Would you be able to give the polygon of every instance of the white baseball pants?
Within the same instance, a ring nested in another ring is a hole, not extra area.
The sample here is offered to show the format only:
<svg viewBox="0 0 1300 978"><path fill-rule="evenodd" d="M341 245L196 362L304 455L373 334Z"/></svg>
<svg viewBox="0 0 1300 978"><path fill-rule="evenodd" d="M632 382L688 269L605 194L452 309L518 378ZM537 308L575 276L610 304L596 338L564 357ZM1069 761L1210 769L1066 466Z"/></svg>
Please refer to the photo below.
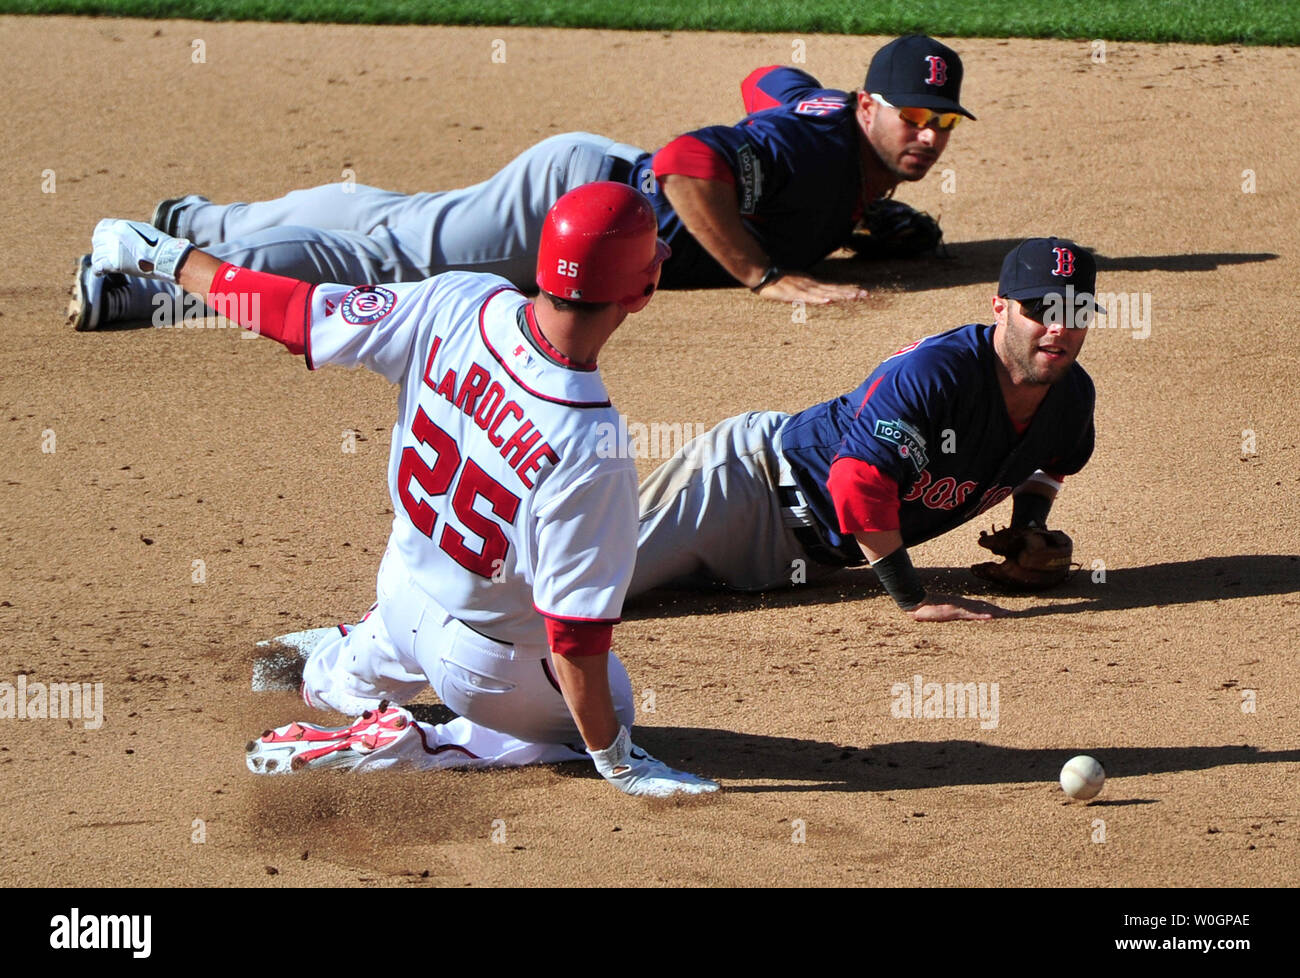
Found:
<svg viewBox="0 0 1300 978"><path fill-rule="evenodd" d="M380 700L407 702L429 685L458 717L445 724L420 723L425 737L405 740L404 760L419 768L515 766L590 759L553 674L548 649L511 646L487 638L454 618L433 599L420 590L394 550L386 552L377 579L378 605L357 625L318 644L311 651L304 670L304 695L311 704L354 715L377 707ZM630 729L636 712L630 680L621 662L611 652L608 675L617 718Z"/></svg>

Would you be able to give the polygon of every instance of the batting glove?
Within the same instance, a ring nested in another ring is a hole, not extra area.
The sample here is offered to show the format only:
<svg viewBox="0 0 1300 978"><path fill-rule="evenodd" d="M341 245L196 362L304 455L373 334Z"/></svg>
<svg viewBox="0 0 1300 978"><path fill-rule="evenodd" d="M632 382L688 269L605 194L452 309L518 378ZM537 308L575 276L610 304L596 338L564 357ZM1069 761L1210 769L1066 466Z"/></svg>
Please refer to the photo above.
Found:
<svg viewBox="0 0 1300 978"><path fill-rule="evenodd" d="M599 773L622 792L632 795L659 797L667 797L676 793L697 794L718 791L718 783L688 773L672 769L633 744L627 726L621 726L618 735L611 746L603 750L588 750Z"/></svg>
<svg viewBox="0 0 1300 978"><path fill-rule="evenodd" d="M193 245L187 240L173 237L144 222L110 219L98 222L92 237L92 268L95 274L121 273L160 280L174 284L176 270Z"/></svg>

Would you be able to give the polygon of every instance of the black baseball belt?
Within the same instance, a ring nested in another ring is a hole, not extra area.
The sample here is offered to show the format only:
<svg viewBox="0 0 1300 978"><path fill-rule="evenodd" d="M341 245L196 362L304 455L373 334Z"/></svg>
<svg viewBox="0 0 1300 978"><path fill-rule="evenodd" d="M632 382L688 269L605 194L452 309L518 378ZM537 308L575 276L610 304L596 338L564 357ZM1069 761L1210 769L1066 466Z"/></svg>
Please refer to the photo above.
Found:
<svg viewBox="0 0 1300 978"><path fill-rule="evenodd" d="M808 523L790 526L791 531L808 556L818 563L826 566L843 567L859 565L865 560L855 541L846 538L844 548L852 547L852 553L833 546L823 537L815 518ZM778 495L782 507L792 509L806 508L806 503L797 487L782 485L777 487Z"/></svg>

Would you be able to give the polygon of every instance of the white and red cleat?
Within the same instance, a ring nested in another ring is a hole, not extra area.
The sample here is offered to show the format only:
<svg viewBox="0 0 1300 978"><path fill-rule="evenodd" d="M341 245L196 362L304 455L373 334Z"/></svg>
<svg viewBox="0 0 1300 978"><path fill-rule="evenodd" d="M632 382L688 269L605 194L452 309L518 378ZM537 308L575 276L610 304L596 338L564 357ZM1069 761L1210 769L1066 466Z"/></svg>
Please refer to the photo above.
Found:
<svg viewBox="0 0 1300 978"><path fill-rule="evenodd" d="M251 772L258 774L285 774L308 769L338 768L350 770L388 750L405 738L423 735L409 711L382 702L378 710L366 712L349 726L332 728L297 722L265 732L259 739L249 742L246 751L246 765Z"/></svg>

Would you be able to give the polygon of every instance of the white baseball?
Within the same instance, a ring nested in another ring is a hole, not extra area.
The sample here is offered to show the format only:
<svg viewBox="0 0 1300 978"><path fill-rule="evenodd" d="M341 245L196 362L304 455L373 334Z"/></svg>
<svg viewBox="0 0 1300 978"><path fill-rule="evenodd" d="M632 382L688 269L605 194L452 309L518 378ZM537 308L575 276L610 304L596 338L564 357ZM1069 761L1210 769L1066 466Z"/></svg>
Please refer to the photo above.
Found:
<svg viewBox="0 0 1300 978"><path fill-rule="evenodd" d="M1060 783L1063 790L1070 798L1084 800L1092 799L1101 791L1105 781L1105 773L1099 762L1091 756L1077 755L1065 763L1060 774Z"/></svg>

